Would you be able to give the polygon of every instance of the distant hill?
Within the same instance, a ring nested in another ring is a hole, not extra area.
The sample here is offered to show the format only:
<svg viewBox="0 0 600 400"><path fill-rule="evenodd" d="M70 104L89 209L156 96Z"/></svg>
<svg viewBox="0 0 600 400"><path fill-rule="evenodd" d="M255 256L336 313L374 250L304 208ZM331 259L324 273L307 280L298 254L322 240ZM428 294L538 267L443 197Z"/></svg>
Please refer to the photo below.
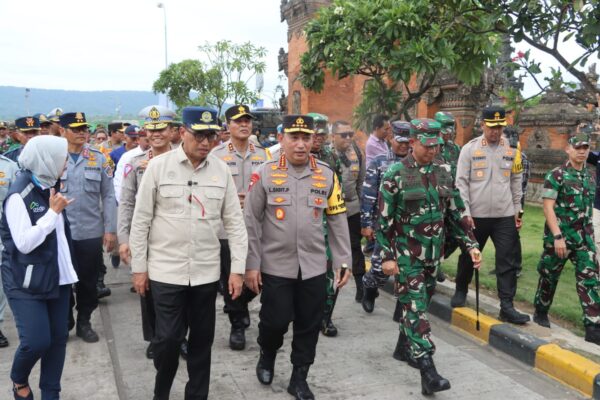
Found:
<svg viewBox="0 0 600 400"><path fill-rule="evenodd" d="M55 107L59 107L66 111L84 111L89 119L100 117L116 117L118 113L122 116L135 116L145 106L158 103L158 96L149 91L75 91L42 89L30 88L28 105L25 98L26 89L22 87L0 86L0 119L10 120L27 114L27 105L31 113L47 113Z"/></svg>

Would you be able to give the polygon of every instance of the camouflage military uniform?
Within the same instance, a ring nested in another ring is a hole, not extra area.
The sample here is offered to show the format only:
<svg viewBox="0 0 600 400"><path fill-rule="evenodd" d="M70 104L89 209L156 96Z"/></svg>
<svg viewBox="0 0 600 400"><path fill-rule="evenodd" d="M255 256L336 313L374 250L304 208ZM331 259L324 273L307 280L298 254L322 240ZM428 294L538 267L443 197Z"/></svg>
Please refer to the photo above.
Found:
<svg viewBox="0 0 600 400"><path fill-rule="evenodd" d="M445 142L442 146L440 154L445 162L451 166L452 177L455 178L456 174L457 163L460 152L460 146L450 140Z"/></svg>
<svg viewBox="0 0 600 400"><path fill-rule="evenodd" d="M441 163L437 160L428 165L419 166L411 153L401 161L391 166L382 178L379 201L379 228L376 233L377 242L381 248L380 255L383 262L393 260L397 262L400 272L396 277L398 288L398 300L402 306L401 329L408 338L412 356L418 358L434 352L435 348L430 336L430 325L425 313L436 284L435 278L442 254L442 246L446 229L468 249L479 247L470 232L466 233L467 226L461 215L464 205L453 182L449 165ZM447 214L452 218L445 218Z"/></svg>
<svg viewBox="0 0 600 400"><path fill-rule="evenodd" d="M387 154L378 156L373 159L367 169L365 178L362 189L361 206L361 227L365 229L369 227L375 229L375 224L378 211L377 204L379 189L382 177L391 165L402 159L389 149ZM371 268L367 271L363 277L363 284L365 288L377 288L383 286L389 277L382 273L381 264L380 248L376 241L371 258Z"/></svg>
<svg viewBox="0 0 600 400"><path fill-rule="evenodd" d="M543 198L552 199L556 201L554 209L559 227L566 242L568 257L575 266L576 282L577 291L583 311L583 321L586 326L600 323L600 297L597 292L599 268L595 256L595 246L593 233L592 214L595 187L591 176L585 167L580 171L573 169L568 161L563 166L555 168L545 176ZM555 254L553 234L546 225L544 237L544 249L537 268L540 276L534 302L537 311L547 312L551 306L560 275L567 259L561 259Z"/></svg>
<svg viewBox="0 0 600 400"><path fill-rule="evenodd" d="M326 316L332 314L333 310L335 294L336 289L334 284L335 276L331 263L331 252L329 247L329 243L327 239L327 224L325 216L323 219L323 226L325 238L327 262L327 269L326 273L327 283L327 295L324 312ZM318 153L311 153L319 160L328 164L335 173L341 186L342 173L341 172L341 162L335 153L329 147L322 147Z"/></svg>

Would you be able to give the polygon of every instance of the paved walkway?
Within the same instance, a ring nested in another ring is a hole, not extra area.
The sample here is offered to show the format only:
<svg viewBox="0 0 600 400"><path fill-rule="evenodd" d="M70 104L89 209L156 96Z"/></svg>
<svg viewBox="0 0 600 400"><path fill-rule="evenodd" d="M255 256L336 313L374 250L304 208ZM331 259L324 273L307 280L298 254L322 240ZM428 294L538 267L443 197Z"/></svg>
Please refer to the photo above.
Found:
<svg viewBox="0 0 600 400"><path fill-rule="evenodd" d="M353 299L353 285L343 291L339 299L334 320L340 331L338 338L321 337L318 345L316 361L309 374L309 383L318 399L421 399L419 372L395 360L391 356L397 337L398 328L391 318L394 307L394 298L384 293L378 298L375 312L368 316ZM110 270L108 279L113 292L112 296L102 300L99 310L94 313L93 324L101 337L100 343L86 344L72 334L69 340L65 370L63 376L63 400L148 400L152 398L154 370L152 362L144 357L146 345L142 340L138 297L129 292L129 277L127 271L122 269ZM538 372L458 332L442 321L432 318L434 339L438 349L435 358L439 372L451 381L452 390L436 394L435 399L474 399L499 400L572 399L583 398L579 394ZM257 382L254 371L258 356L257 333L257 320L260 304L256 299L251 305L252 324L247 333L248 344L246 350L236 353L228 349L229 322L222 312L222 300L219 296L217 308L217 321L211 377L211 399L255 399L266 400L291 398L286 391L291 368L289 363L290 341L289 333L277 359L276 374L272 387L264 387ZM0 399L11 399L9 376L11 360L17 341L13 320L9 312L3 328L11 343L9 348L0 350ZM171 396L175 400L183 399L183 390L186 379L185 363L182 359ZM33 388L37 387L38 373L37 368L31 379Z"/></svg>

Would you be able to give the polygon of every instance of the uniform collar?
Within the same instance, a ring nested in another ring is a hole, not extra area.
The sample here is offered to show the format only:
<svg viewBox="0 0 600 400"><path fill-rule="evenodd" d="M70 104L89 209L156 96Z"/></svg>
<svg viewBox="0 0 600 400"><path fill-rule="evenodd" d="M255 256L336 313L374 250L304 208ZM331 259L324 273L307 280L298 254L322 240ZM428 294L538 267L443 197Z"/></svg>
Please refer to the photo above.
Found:
<svg viewBox="0 0 600 400"><path fill-rule="evenodd" d="M232 153L236 152L239 154L231 141L231 139L229 139L225 144L229 152ZM256 148L254 144L250 141L249 141L248 145L247 152L254 153L256 152Z"/></svg>

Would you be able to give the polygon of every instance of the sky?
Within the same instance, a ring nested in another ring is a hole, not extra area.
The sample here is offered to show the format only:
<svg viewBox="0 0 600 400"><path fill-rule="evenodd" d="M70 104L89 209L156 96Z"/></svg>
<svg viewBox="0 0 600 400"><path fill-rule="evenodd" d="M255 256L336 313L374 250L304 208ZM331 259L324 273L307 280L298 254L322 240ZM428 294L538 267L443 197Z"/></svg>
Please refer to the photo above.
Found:
<svg viewBox="0 0 600 400"><path fill-rule="evenodd" d="M150 90L159 73L165 67L163 9L157 7L158 0L54 0L0 0L0 85L50 89L85 90ZM287 24L280 22L280 0L163 0L167 18L168 63L201 56L196 47L204 43L227 39L240 43L249 41L268 50L263 96L268 106L275 88L280 82L287 88L286 80L280 81L282 73L278 72L277 55L281 47L287 50ZM542 70L549 71L549 65L558 65L552 58L537 53L535 57L543 61ZM529 80L524 87L525 96L537 93L535 85ZM517 50L528 50L527 46L521 43L514 46Z"/></svg>
<svg viewBox="0 0 600 400"><path fill-rule="evenodd" d="M0 0L0 85L50 89L83 90L151 90L152 85L165 65L164 15L156 0L54 0ZM168 62L175 63L187 59L201 57L197 45L227 39L237 43L251 42L268 50L263 92L266 98L272 97L275 87L280 83L277 58L280 47L287 49L287 24L280 22L280 0L255 0L250 2L241 0L163 0L166 9Z"/></svg>

